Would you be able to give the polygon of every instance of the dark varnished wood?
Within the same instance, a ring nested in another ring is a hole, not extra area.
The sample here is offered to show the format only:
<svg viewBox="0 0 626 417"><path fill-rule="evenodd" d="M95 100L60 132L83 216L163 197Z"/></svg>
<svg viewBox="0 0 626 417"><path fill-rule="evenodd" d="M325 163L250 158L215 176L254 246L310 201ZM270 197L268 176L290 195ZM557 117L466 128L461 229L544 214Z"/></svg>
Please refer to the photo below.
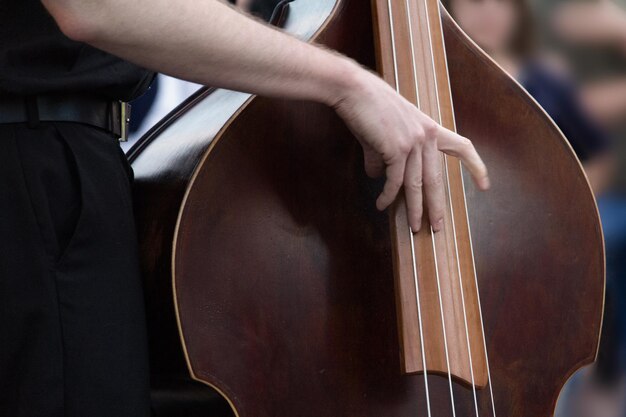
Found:
<svg viewBox="0 0 626 417"><path fill-rule="evenodd" d="M333 416L410 417L426 415L421 375L402 375L396 324L391 246L387 216L374 210L374 200L382 184L364 177L359 145L331 110L315 104L260 98L220 90L203 92L182 107L158 133L150 135L130 153L136 177L136 208L142 247L154 374L184 377L187 371L196 379L220 389L241 417ZM444 27L458 129L473 140L489 166L494 188L487 194L478 194L466 178L468 202L497 412L501 416L550 416L559 390L569 374L595 357L603 297L603 258L601 232L593 198L579 165L567 143L537 105L470 42L446 16ZM362 0L341 0L316 40L373 67L375 63L370 6ZM296 1L286 18L286 25L322 27L324 8L335 1ZM447 381L437 376L430 376L431 398L435 416L451 415ZM458 416L474 416L471 390L455 385ZM171 292L172 277L175 289L184 353L180 345ZM479 391L481 416L490 416L488 392Z"/></svg>
<svg viewBox="0 0 626 417"><path fill-rule="evenodd" d="M594 360L601 326L604 297L604 257L602 233L594 198L575 154L556 126L529 95L520 92L520 87L468 39L446 13L444 26L453 96L459 132L472 139L488 166L493 180L493 189L487 194L478 193L466 177L470 217L489 348L497 407L501 415L540 416L551 415L561 387L574 371Z"/></svg>

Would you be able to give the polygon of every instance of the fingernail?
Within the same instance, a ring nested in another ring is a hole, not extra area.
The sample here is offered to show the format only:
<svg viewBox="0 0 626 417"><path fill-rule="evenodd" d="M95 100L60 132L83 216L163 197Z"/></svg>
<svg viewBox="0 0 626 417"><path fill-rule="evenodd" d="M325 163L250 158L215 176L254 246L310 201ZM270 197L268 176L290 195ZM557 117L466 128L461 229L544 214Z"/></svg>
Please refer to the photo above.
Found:
<svg viewBox="0 0 626 417"><path fill-rule="evenodd" d="M443 228L443 219L438 220L433 226L433 231L436 232L440 232Z"/></svg>
<svg viewBox="0 0 626 417"><path fill-rule="evenodd" d="M491 183L489 177L485 177L483 181L483 189L487 190L490 189L491 185Z"/></svg>

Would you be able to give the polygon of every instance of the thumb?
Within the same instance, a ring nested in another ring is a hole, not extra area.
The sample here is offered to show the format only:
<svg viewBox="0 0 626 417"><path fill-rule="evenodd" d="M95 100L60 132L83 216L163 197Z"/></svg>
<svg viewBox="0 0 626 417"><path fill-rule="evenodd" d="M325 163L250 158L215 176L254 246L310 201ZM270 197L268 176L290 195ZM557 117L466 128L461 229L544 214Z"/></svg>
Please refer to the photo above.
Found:
<svg viewBox="0 0 626 417"><path fill-rule="evenodd" d="M368 145L363 145L365 170L368 176L372 178L377 178L382 176L385 169L385 165L382 156L375 151Z"/></svg>

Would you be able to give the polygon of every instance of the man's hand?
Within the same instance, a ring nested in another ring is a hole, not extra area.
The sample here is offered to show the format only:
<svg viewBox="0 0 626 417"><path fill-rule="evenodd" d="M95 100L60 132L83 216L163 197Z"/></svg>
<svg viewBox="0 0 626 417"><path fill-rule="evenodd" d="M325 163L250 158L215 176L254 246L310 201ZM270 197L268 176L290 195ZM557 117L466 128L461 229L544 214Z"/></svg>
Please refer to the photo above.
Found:
<svg viewBox="0 0 626 417"><path fill-rule="evenodd" d="M268 96L315 101L333 106L364 147L367 171L372 177L386 172L387 182L377 204L380 209L388 208L404 184L411 228L419 231L423 209L422 183L431 222L435 230L440 230L445 205L444 201L439 150L459 157L471 171L480 189L488 188L487 172L470 141L439 126L393 90L378 77L343 56L306 43L252 19L220 1L196 0L177 0L174 14L171 0L42 0L65 34L72 39L84 42L147 68L193 82Z"/></svg>
<svg viewBox="0 0 626 417"><path fill-rule="evenodd" d="M333 106L340 116L344 119L363 147L367 174L375 178L385 173L387 178L383 192L378 199L377 206L380 210L386 209L395 200L403 185L408 211L408 218L411 229L415 232L421 229L424 197L428 208L429 219L434 231L440 231L443 225L445 201L440 151L461 159L472 175L479 188L485 191L490 186L486 167L470 140L440 126L410 103L399 95L382 80L366 71L357 73L357 82Z"/></svg>

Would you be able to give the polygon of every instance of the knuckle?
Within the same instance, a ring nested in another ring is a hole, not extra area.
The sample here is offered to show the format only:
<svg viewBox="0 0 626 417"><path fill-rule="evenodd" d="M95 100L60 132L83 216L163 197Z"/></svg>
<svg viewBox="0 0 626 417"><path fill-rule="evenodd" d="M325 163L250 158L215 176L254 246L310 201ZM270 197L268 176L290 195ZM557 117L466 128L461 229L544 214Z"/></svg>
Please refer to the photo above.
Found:
<svg viewBox="0 0 626 417"><path fill-rule="evenodd" d="M411 191L416 192L420 192L423 188L423 181L421 180L414 180L409 182L404 186L407 188Z"/></svg>
<svg viewBox="0 0 626 417"><path fill-rule="evenodd" d="M430 218L431 218L432 223L435 223L444 218L444 211L442 210L434 210L431 214Z"/></svg>
<svg viewBox="0 0 626 417"><path fill-rule="evenodd" d="M405 140L401 140L398 146L399 152L403 155L409 154L412 148L412 144L409 141Z"/></svg>
<svg viewBox="0 0 626 417"><path fill-rule="evenodd" d="M426 182L426 185L430 187L434 187L439 186L443 183L443 175L441 171L438 171L431 176L430 176Z"/></svg>
<svg viewBox="0 0 626 417"><path fill-rule="evenodd" d="M437 135L439 131L439 125L432 121L428 121L424 126L424 133L426 137L426 139L431 140L436 139Z"/></svg>
<svg viewBox="0 0 626 417"><path fill-rule="evenodd" d="M462 138L460 141L460 147L466 151L472 151L474 148L474 146L471 140L467 138Z"/></svg>
<svg viewBox="0 0 626 417"><path fill-rule="evenodd" d="M416 129L416 130L412 135L413 139L413 143L420 145L424 143L426 139L426 135L424 130L420 127Z"/></svg>

